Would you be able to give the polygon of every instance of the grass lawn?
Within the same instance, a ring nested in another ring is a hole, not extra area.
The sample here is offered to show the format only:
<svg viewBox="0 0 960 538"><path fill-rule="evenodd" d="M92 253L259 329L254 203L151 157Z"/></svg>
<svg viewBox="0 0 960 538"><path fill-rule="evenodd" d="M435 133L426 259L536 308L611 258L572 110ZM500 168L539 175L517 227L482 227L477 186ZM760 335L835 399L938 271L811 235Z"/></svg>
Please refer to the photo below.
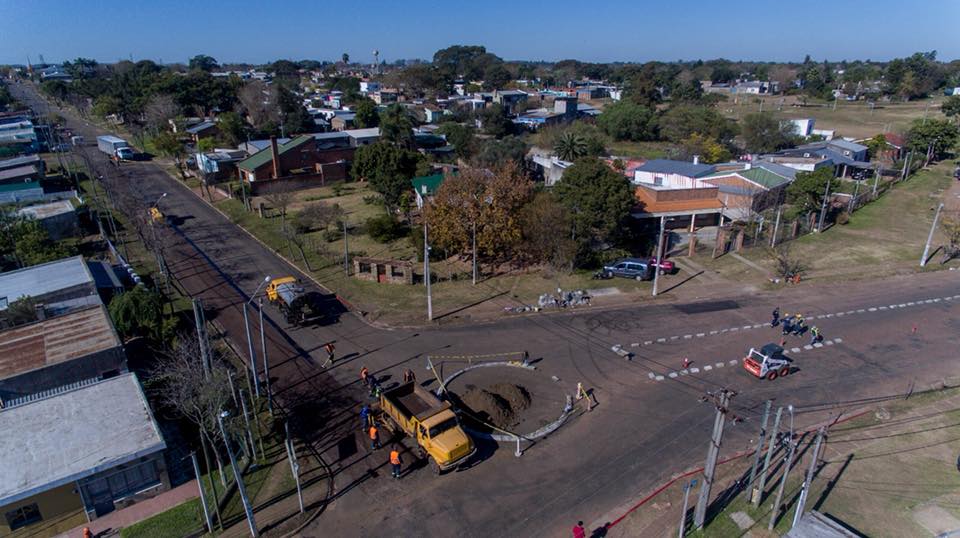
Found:
<svg viewBox="0 0 960 538"><path fill-rule="evenodd" d="M921 100L902 103L897 102L877 103L872 111L868 102L862 101L851 102L843 101L837 102L835 111L833 107L833 101L821 101L809 99L805 107L791 105L800 103L796 96L783 97L779 96L761 97L757 96L731 96L729 100L718 104L718 109L727 117L739 119L748 114L760 111L762 102L762 110L783 119L806 118L815 118L817 129L834 129L836 136L860 138L870 137L883 132L903 132L914 119L922 118L925 112L929 118L942 117L940 106L945 97L939 96ZM781 98L785 103L780 105Z"/></svg>
<svg viewBox="0 0 960 538"><path fill-rule="evenodd" d="M128 527L121 529L120 534L121 538L164 538L174 536L185 536L198 530L204 525L200 498L196 498L181 504L162 513Z"/></svg>

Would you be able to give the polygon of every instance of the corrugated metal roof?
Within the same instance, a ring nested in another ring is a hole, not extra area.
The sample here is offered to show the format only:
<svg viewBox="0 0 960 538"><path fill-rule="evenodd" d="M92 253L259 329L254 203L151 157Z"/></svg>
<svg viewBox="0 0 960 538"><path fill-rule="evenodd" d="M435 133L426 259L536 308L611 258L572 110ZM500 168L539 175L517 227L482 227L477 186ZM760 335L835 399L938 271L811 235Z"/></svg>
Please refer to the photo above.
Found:
<svg viewBox="0 0 960 538"><path fill-rule="evenodd" d="M441 173L428 176L417 177L412 179L411 182L415 191L422 196L426 195L427 196L433 195L444 181L444 174Z"/></svg>
<svg viewBox="0 0 960 538"><path fill-rule="evenodd" d="M26 155L8 159L0 160L0 170L4 170L32 164L39 166L42 160L40 156L35 154L30 155Z"/></svg>
<svg viewBox="0 0 960 538"><path fill-rule="evenodd" d="M8 329L0 333L0 379L9 377L47 366L80 358L94 353L119 347L121 343L103 305L97 305L60 316L37 322Z"/></svg>
<svg viewBox="0 0 960 538"><path fill-rule="evenodd" d="M782 176L764 168L758 167L754 167L744 170L720 172L706 176L700 179L707 181L711 179L733 176L738 176L762 187L765 189L771 189L790 182L790 178Z"/></svg>
<svg viewBox="0 0 960 538"><path fill-rule="evenodd" d="M0 170L0 181L16 178L34 176L40 175L37 165L25 165L22 166Z"/></svg>
<svg viewBox="0 0 960 538"><path fill-rule="evenodd" d="M76 256L8 272L0 273L0 311L7 309L3 299L7 302L12 302L24 296L36 297L86 283L93 283L93 278L82 256Z"/></svg>
<svg viewBox="0 0 960 538"><path fill-rule="evenodd" d="M54 216L75 212L73 205L69 200L62 200L53 202L29 206L22 208L17 211L18 215L39 220Z"/></svg>
<svg viewBox="0 0 960 538"><path fill-rule="evenodd" d="M269 141L268 147L256 153L245 160L238 163L237 167L245 170L252 171L266 163L272 159L272 153L269 149ZM278 154L282 154L292 149L294 149L313 139L312 135L302 135L287 143L278 146Z"/></svg>
<svg viewBox="0 0 960 538"><path fill-rule="evenodd" d="M691 177L701 177L716 171L712 165L682 161L663 159L654 159L648 161L643 165L637 168L638 171L669 174L676 174Z"/></svg>
<svg viewBox="0 0 960 538"><path fill-rule="evenodd" d="M5 505L163 450L166 446L135 374L129 373L11 408L0 410L0 451L4 456L4 463L0 468L0 505Z"/></svg>

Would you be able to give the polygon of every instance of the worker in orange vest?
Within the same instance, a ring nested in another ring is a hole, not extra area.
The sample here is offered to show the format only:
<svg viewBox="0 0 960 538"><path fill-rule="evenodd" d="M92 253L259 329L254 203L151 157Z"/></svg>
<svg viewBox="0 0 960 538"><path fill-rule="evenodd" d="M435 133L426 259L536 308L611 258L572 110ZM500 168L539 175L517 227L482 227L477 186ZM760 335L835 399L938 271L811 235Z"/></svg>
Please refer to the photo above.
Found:
<svg viewBox="0 0 960 538"><path fill-rule="evenodd" d="M332 343L329 342L324 345L324 349L328 355L328 360L324 363L323 367L327 367L327 365L332 365L334 361L335 355L335 348Z"/></svg>
<svg viewBox="0 0 960 538"><path fill-rule="evenodd" d="M371 424L369 431L369 435L371 442L371 449L374 450L381 448L381 445L378 430L375 425Z"/></svg>
<svg viewBox="0 0 960 538"><path fill-rule="evenodd" d="M360 371L360 376L361 380L365 386L369 386L369 371L367 367L363 366Z"/></svg>
<svg viewBox="0 0 960 538"><path fill-rule="evenodd" d="M82 532L83 534L83 538L93 538L93 534L89 527L84 527Z"/></svg>
<svg viewBox="0 0 960 538"><path fill-rule="evenodd" d="M390 463L392 467L392 475L395 479L399 479L400 477L402 460L401 460L399 451L397 450L398 446L394 446L391 451L389 457Z"/></svg>

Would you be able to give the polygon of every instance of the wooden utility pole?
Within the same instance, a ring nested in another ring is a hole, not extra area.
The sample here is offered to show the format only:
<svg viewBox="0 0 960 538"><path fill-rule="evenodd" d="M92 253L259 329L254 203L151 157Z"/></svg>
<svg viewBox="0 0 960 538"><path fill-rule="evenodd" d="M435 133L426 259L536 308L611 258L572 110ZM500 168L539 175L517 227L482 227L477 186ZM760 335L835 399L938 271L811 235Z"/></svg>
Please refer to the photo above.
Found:
<svg viewBox="0 0 960 538"><path fill-rule="evenodd" d="M756 477L759 464L760 458L766 435L766 431L769 417L769 413L772 406L772 400L766 400L761 423L761 428L758 437L754 456L754 460L752 465L746 490L749 496L752 491L752 486Z"/></svg>
<svg viewBox="0 0 960 538"><path fill-rule="evenodd" d="M775 416L773 429L770 437L770 441L762 470L760 474L759 481L757 485L757 493L753 499L754 506L759 506L765 486L767 474L774 450L776 446L775 440L779 433L779 429L783 408L779 406Z"/></svg>
<svg viewBox="0 0 960 538"><path fill-rule="evenodd" d="M793 437L794 433L793 426L793 405L787 406L790 414L790 426L788 442L789 448L783 472L776 496L768 525L768 530L772 531L776 523L782 498L786 483L792 464L797 444Z"/></svg>
<svg viewBox="0 0 960 538"><path fill-rule="evenodd" d="M925 246L920 263L920 267L924 267L926 265L930 247L942 209L944 208L944 204L940 203L937 208Z"/></svg>
<svg viewBox="0 0 960 538"><path fill-rule="evenodd" d="M819 457L821 445L826 432L826 428L822 426L819 430L817 436L814 450L804 483L799 497L791 528L795 527L800 520L802 516L806 500L808 496L810 487Z"/></svg>
<svg viewBox="0 0 960 538"><path fill-rule="evenodd" d="M714 482L716 466L723 435L723 430L730 400L736 393L726 389L721 389L714 397L715 401L716 413L713 431L708 449L707 458L704 471L704 482L699 493L698 501L694 515L694 527L703 528L712 486Z"/></svg>

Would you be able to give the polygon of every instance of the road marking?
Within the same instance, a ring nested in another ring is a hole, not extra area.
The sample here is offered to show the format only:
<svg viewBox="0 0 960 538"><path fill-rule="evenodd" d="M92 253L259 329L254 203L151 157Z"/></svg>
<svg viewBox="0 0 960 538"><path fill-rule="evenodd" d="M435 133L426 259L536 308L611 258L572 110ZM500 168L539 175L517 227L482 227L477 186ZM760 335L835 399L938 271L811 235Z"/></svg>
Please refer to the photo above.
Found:
<svg viewBox="0 0 960 538"><path fill-rule="evenodd" d="M960 299L960 294L956 295L954 295L953 298L956 299Z"/></svg>
<svg viewBox="0 0 960 538"><path fill-rule="evenodd" d="M703 368L704 371L709 371L713 369L713 366L709 365L705 365Z"/></svg>
<svg viewBox="0 0 960 538"><path fill-rule="evenodd" d="M812 345L816 348L822 348L823 346L823 344L819 342L817 342Z"/></svg>
<svg viewBox="0 0 960 538"><path fill-rule="evenodd" d="M650 345L654 342L652 341L646 341L642 344L646 346L646 345Z"/></svg>
<svg viewBox="0 0 960 538"><path fill-rule="evenodd" d="M683 339L692 339L693 336L690 334L685 334L687 335L683 335Z"/></svg>
<svg viewBox="0 0 960 538"><path fill-rule="evenodd" d="M828 314L823 317L827 318L830 318L834 316L834 314L832 313L830 314Z"/></svg>
<svg viewBox="0 0 960 538"><path fill-rule="evenodd" d="M751 327L755 328L759 328L763 327L763 324L756 324Z"/></svg>
<svg viewBox="0 0 960 538"><path fill-rule="evenodd" d="M835 343L831 340L827 340L823 343L828 346L831 346Z"/></svg>
<svg viewBox="0 0 960 538"><path fill-rule="evenodd" d="M689 371L686 369L684 369L679 372L681 376L684 376L689 374Z"/></svg>
<svg viewBox="0 0 960 538"><path fill-rule="evenodd" d="M679 339L679 336L678 336L674 335L676 336L672 336L671 335L670 340L675 340Z"/></svg>
<svg viewBox="0 0 960 538"><path fill-rule="evenodd" d="M647 374L650 379L654 379L655 378L655 374L653 372L651 372Z"/></svg>
<svg viewBox="0 0 960 538"><path fill-rule="evenodd" d="M736 331L739 329L736 327L734 327L729 329L732 332Z"/></svg>
<svg viewBox="0 0 960 538"><path fill-rule="evenodd" d="M861 308L856 311L858 313L864 313L865 311L866 310Z"/></svg>
<svg viewBox="0 0 960 538"><path fill-rule="evenodd" d="M881 306L877 309L881 310L885 310L888 308L885 306Z"/></svg>
<svg viewBox="0 0 960 538"><path fill-rule="evenodd" d="M666 342L666 338L659 338L658 337L657 342Z"/></svg>
<svg viewBox="0 0 960 538"><path fill-rule="evenodd" d="M837 317L841 317L845 315L844 314L843 312L839 312L835 314Z"/></svg>
<svg viewBox="0 0 960 538"><path fill-rule="evenodd" d="M801 349L798 347L795 347L791 348L791 350L793 353L797 353L801 352Z"/></svg>
<svg viewBox="0 0 960 538"><path fill-rule="evenodd" d="M854 309L846 312L847 315L851 315L855 313Z"/></svg>
<svg viewBox="0 0 960 538"><path fill-rule="evenodd" d="M725 328L721 330L721 333L725 333L729 331L731 329Z"/></svg>
<svg viewBox="0 0 960 538"><path fill-rule="evenodd" d="M889 305L889 307L887 308L893 309L898 308L898 305Z"/></svg>
<svg viewBox="0 0 960 538"><path fill-rule="evenodd" d="M698 333L697 332L696 337L701 338L699 337L704 337L705 335L705 333Z"/></svg>
<svg viewBox="0 0 960 538"><path fill-rule="evenodd" d="M925 303L929 304L933 302L933 300L931 299L926 299L928 300L924 301Z"/></svg>
<svg viewBox="0 0 960 538"><path fill-rule="evenodd" d="M936 298L932 300L934 301L932 302L940 302L941 300L941 298Z"/></svg>
<svg viewBox="0 0 960 538"><path fill-rule="evenodd" d="M805 345L802 347L806 350L812 350L813 348L813 346L809 345Z"/></svg>
<svg viewBox="0 0 960 538"><path fill-rule="evenodd" d="M726 365L722 362L717 362L715 365L716 368L722 368Z"/></svg>
<svg viewBox="0 0 960 538"><path fill-rule="evenodd" d="M907 305L904 304L899 304L898 307L903 308Z"/></svg>
<svg viewBox="0 0 960 538"><path fill-rule="evenodd" d="M678 374L675 372L671 372L667 375L671 378L675 378L678 377Z"/></svg>
<svg viewBox="0 0 960 538"><path fill-rule="evenodd" d="M843 339L838 337L839 338L834 338L834 342L838 343L842 343L843 341Z"/></svg>
<svg viewBox="0 0 960 538"><path fill-rule="evenodd" d="M739 362L736 360L731 360L727 362L729 363L727 364L731 365L735 365Z"/></svg>
<svg viewBox="0 0 960 538"><path fill-rule="evenodd" d="M743 326L742 329L747 330L752 328L755 326L747 325L745 326Z"/></svg>
<svg viewBox="0 0 960 538"><path fill-rule="evenodd" d="M873 307L872 307L868 309L869 312L873 312L877 311L877 308Z"/></svg>
<svg viewBox="0 0 960 538"><path fill-rule="evenodd" d="M640 345L640 343L633 343L632 342L631 347L639 347Z"/></svg>
<svg viewBox="0 0 960 538"><path fill-rule="evenodd" d="M909 303L905 303L909 306L913 306L917 303L913 302L907 302Z"/></svg>
<svg viewBox="0 0 960 538"><path fill-rule="evenodd" d="M718 334L719 331L715 330L711 330L709 334L711 335L715 335Z"/></svg>
<svg viewBox="0 0 960 538"><path fill-rule="evenodd" d="M695 374L700 372L700 369L696 367L692 367L694 368L690 368L690 373Z"/></svg>
<svg viewBox="0 0 960 538"><path fill-rule="evenodd" d="M655 378L656 381L662 381L664 380L664 376L662 375L657 375Z"/></svg>

